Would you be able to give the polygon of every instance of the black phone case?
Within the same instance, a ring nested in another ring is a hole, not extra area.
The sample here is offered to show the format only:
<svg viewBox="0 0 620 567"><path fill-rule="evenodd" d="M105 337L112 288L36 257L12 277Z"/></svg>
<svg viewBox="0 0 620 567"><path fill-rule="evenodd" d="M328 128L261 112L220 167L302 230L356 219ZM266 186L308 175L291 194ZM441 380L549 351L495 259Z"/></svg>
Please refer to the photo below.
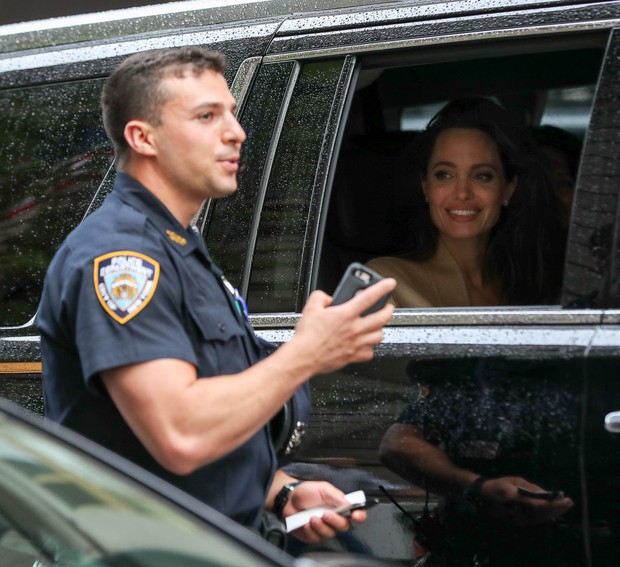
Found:
<svg viewBox="0 0 620 567"><path fill-rule="evenodd" d="M333 295L333 300L332 305L338 305L344 303L354 297L356 293L366 288L383 279L381 275L360 263L354 262L348 266ZM381 298L378 302L362 313L362 316L378 311L383 307L389 298L389 294Z"/></svg>

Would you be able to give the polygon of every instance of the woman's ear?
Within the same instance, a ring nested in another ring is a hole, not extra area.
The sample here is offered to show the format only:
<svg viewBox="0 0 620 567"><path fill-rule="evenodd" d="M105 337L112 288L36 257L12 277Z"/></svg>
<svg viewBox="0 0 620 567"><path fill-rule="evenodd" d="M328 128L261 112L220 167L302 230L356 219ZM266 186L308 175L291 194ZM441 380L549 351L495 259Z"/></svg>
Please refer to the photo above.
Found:
<svg viewBox="0 0 620 567"><path fill-rule="evenodd" d="M504 195L504 201L508 201L509 202L512 198L517 187L518 183L518 175L515 174L513 178L508 182Z"/></svg>
<svg viewBox="0 0 620 567"><path fill-rule="evenodd" d="M426 191L426 181L424 176L420 176L420 187L424 201L424 202L428 204L429 202L428 197Z"/></svg>
<svg viewBox="0 0 620 567"><path fill-rule="evenodd" d="M141 120L132 120L126 124L124 131L124 136L128 144L135 153L146 156L151 156L157 154L153 142L152 130L149 123Z"/></svg>

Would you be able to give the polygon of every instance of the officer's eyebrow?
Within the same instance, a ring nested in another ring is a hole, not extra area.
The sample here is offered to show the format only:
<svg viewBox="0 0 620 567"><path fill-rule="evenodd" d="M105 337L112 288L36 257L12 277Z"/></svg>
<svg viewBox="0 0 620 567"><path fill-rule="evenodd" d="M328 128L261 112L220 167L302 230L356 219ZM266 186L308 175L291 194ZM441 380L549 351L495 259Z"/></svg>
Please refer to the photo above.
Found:
<svg viewBox="0 0 620 567"><path fill-rule="evenodd" d="M194 113L199 113L209 111L217 110L221 111L225 111L229 109L235 115L237 111L237 103L233 104L229 107L221 102L204 102L199 104L191 110Z"/></svg>

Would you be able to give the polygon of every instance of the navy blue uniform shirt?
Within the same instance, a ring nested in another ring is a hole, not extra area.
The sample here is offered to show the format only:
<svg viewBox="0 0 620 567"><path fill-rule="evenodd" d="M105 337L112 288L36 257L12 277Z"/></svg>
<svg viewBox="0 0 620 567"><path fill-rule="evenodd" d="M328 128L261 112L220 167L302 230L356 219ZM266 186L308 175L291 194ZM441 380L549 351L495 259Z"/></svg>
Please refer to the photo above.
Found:
<svg viewBox="0 0 620 567"><path fill-rule="evenodd" d="M144 467L245 525L258 527L265 498L276 468L276 461L267 425L231 454L186 476L175 475L162 467L153 459L126 424L101 383L99 373L115 367L163 358L181 359L195 365L200 378L242 372L266 354L266 345L256 337L223 282L221 272L212 262L199 236L181 225L154 195L129 176L119 173L113 190L101 206L71 233L54 257L47 274L37 321L40 332L43 363L43 381L46 416L88 437ZM252 396L254 392L239 392L239 396Z"/></svg>

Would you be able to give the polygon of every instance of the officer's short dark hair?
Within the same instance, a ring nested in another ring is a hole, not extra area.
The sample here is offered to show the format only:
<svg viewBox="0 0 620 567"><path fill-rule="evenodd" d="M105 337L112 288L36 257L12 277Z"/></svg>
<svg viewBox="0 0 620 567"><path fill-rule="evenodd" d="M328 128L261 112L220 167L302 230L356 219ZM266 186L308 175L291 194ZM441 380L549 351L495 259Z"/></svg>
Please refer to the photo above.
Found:
<svg viewBox="0 0 620 567"><path fill-rule="evenodd" d="M124 60L112 73L104 85L102 96L102 106L104 127L113 145L120 166L130 151L124 136L124 130L127 123L136 119L144 120L155 125L159 124L161 107L167 100L167 93L161 86L161 79L172 76L181 76L189 71L196 77L206 70L224 73L226 66L226 60L223 54L202 48L189 46L177 48L152 50L136 53Z"/></svg>

